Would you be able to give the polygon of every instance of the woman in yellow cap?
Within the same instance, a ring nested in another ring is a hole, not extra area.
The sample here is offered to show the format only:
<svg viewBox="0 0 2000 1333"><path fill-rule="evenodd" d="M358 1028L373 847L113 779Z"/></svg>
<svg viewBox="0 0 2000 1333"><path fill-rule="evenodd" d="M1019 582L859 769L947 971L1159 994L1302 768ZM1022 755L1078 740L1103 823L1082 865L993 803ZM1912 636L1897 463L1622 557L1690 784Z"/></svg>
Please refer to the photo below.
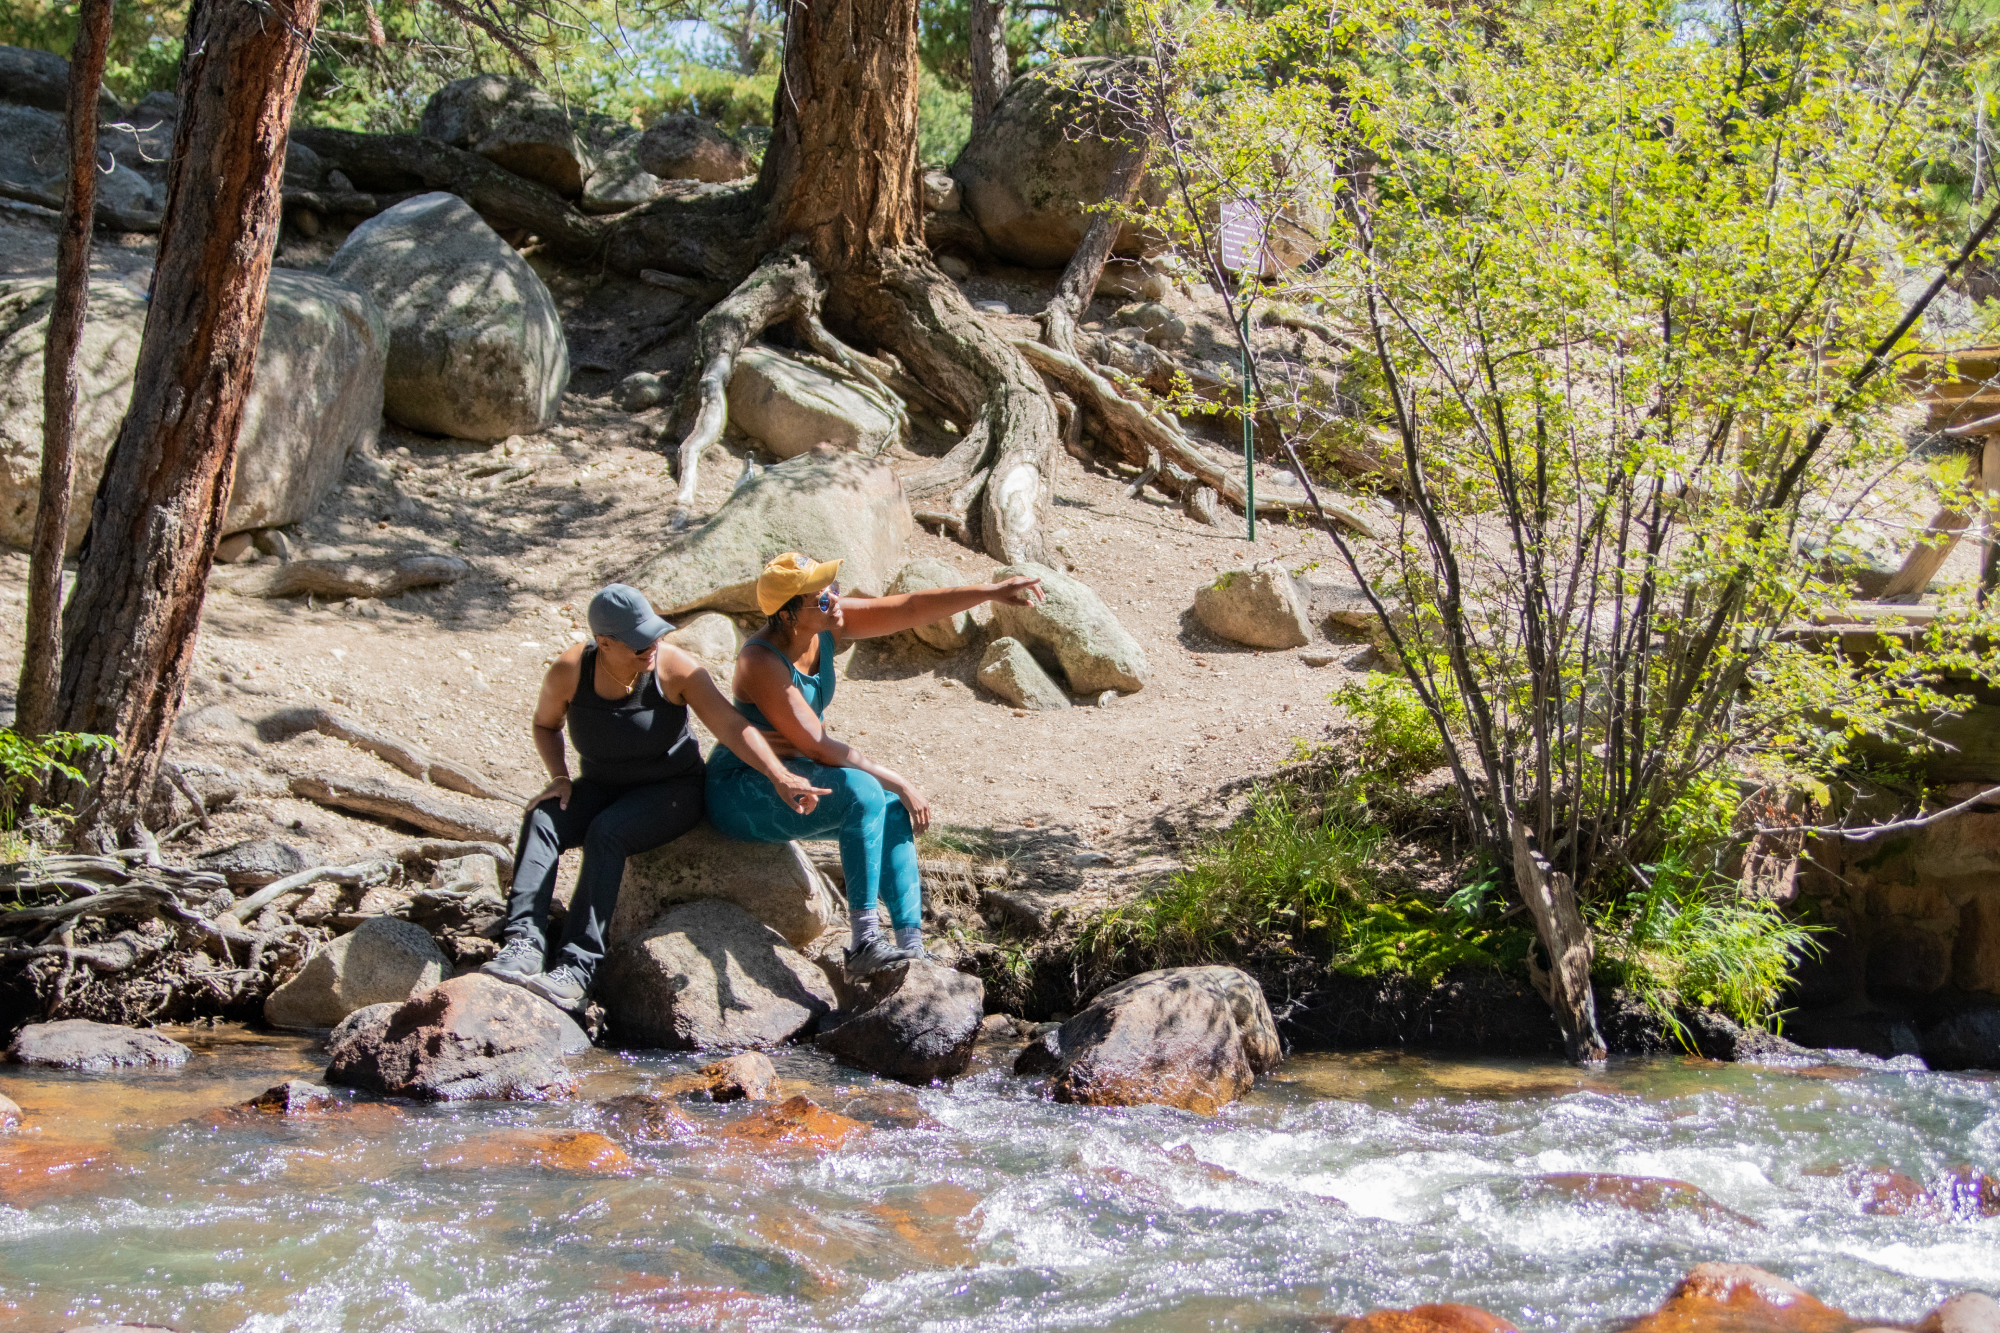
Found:
<svg viewBox="0 0 2000 1333"><path fill-rule="evenodd" d="M879 637L932 622L995 599L1023 606L1040 600L1040 582L1031 578L870 598L842 597L836 580L840 562L816 562L790 551L771 560L757 582L758 604L769 621L746 641L733 673L737 708L793 772L829 792L813 809L778 796L766 780L730 752L719 750L708 766L708 814L720 832L745 841L776 842L837 834L847 892L852 946L847 955L847 970L858 977L924 955L920 924L920 884L913 836L929 825L929 806L915 785L829 734L823 719L835 689L835 654L849 641ZM895 939L881 937L876 913L878 899L889 906Z"/></svg>

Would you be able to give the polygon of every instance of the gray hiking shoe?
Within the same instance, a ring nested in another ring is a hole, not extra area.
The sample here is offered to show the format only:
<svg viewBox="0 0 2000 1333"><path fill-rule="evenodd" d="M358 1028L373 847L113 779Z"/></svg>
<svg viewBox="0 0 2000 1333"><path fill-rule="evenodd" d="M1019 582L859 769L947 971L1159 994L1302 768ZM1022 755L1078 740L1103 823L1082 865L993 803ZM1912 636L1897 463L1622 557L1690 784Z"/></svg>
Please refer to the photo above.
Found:
<svg viewBox="0 0 2000 1333"><path fill-rule="evenodd" d="M846 972L853 977L867 976L913 960L917 955L898 947L890 937L878 935L870 937L859 949L850 948L845 954L844 965Z"/></svg>
<svg viewBox="0 0 2000 1333"><path fill-rule="evenodd" d="M524 979L518 983L525 989L546 1000L565 1012L573 1015L581 1013L584 1007L590 979L581 969L572 964L565 963L547 971Z"/></svg>
<svg viewBox="0 0 2000 1333"><path fill-rule="evenodd" d="M545 965L544 946L524 936L516 936L506 942L496 957L481 966L480 972L511 983L518 984L542 972Z"/></svg>

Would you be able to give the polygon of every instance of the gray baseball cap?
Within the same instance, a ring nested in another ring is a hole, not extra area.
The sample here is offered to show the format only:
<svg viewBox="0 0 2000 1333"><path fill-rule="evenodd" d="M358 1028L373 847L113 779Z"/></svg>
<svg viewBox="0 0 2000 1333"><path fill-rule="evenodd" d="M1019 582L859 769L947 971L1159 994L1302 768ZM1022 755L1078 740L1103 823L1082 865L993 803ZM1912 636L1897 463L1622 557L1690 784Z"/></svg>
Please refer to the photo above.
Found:
<svg viewBox="0 0 2000 1333"><path fill-rule="evenodd" d="M586 614L592 635L613 637L637 652L644 652L662 636L674 630L675 626L656 614L649 600L636 588L619 582L606 587L593 597Z"/></svg>

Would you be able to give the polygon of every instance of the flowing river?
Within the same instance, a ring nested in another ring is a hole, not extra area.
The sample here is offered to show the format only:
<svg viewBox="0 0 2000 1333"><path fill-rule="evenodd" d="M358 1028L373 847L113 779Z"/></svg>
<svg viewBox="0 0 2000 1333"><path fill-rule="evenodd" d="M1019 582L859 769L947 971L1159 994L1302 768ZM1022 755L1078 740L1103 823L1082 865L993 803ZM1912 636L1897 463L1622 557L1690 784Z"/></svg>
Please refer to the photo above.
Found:
<svg viewBox="0 0 2000 1333"><path fill-rule="evenodd" d="M286 1078L317 1079L323 1062L309 1040L227 1031L173 1033L197 1049L181 1070L92 1077L0 1066L0 1089L24 1106L28 1129L0 1139L0 1325L27 1333L121 1319L213 1333L615 1330L694 1327L788 1330L1310 1330L1328 1316L1439 1300L1478 1304L1534 1330L1603 1330L1655 1307L1695 1262L1734 1259L1773 1270L1855 1314L1911 1321L1952 1291L2000 1289L2000 1219L1925 1205L1870 1212L1859 1172L1886 1167L1933 1185L1962 1162L2000 1172L2000 1081L1878 1066L1787 1069L1676 1060L1626 1061L1592 1073L1543 1062L1449 1060L1375 1054L1298 1056L1213 1120L1166 1110L1096 1110L1055 1105L992 1062L950 1088L913 1091L857 1075L803 1049L774 1057L784 1088L870 1125L835 1147L731 1138L773 1104L685 1105L693 1129L650 1141L593 1103L661 1088L694 1064L682 1057L594 1052L580 1061L585 1095L574 1103L367 1107L302 1119L223 1110ZM1577 1184L1582 1171L1676 1178L1700 1189L1621 1199Z"/></svg>

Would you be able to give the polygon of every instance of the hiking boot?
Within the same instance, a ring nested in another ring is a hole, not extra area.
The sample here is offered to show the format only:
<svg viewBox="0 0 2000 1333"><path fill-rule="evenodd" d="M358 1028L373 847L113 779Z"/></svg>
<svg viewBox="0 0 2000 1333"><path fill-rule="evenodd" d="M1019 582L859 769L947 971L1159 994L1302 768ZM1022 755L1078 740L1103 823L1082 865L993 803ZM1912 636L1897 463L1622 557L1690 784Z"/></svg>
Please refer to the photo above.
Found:
<svg viewBox="0 0 2000 1333"><path fill-rule="evenodd" d="M495 958L482 965L479 972L513 984L519 984L543 971L545 964L543 945L525 936L515 936L506 942Z"/></svg>
<svg viewBox="0 0 2000 1333"><path fill-rule="evenodd" d="M572 964L565 963L547 971L524 979L519 983L523 988L548 1001L566 1013L573 1015L580 1014L584 1009L590 978L583 970Z"/></svg>
<svg viewBox="0 0 2000 1333"><path fill-rule="evenodd" d="M876 935L868 938L858 949L852 947L845 953L844 964L846 972L852 977L867 976L913 960L916 955L897 946L890 937Z"/></svg>

